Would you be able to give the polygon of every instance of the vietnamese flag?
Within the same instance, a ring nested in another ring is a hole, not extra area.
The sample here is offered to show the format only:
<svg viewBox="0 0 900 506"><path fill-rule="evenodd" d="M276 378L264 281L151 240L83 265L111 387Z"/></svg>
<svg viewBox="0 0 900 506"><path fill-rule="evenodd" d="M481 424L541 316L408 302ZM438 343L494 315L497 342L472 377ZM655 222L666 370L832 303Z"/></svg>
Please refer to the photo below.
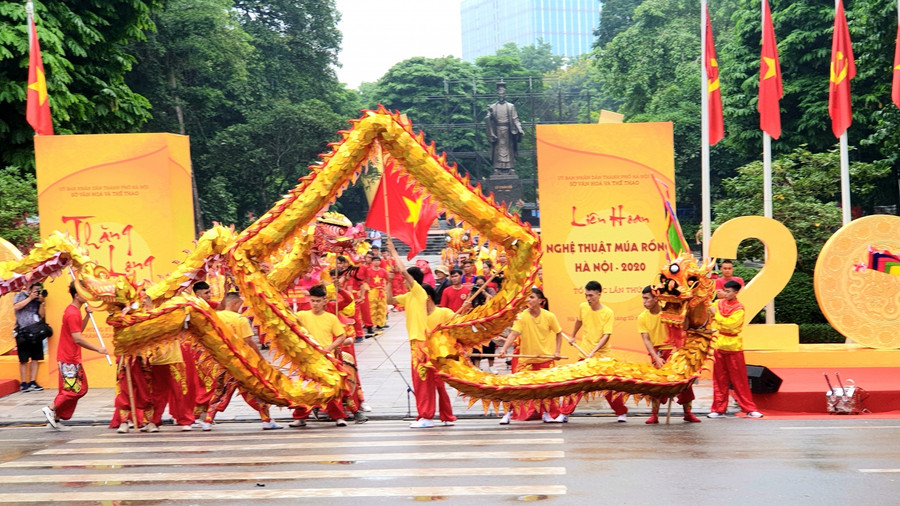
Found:
<svg viewBox="0 0 900 506"><path fill-rule="evenodd" d="M724 137L724 126L718 66L713 38L711 25L707 8L706 15L706 37L704 62L706 67L707 81L709 128L709 145L714 145Z"/></svg>
<svg viewBox="0 0 900 506"><path fill-rule="evenodd" d="M409 260L425 248L429 228L437 216L437 208L423 192L415 193L409 185L409 178L395 169L395 160L390 157L384 157L384 173L372 202L366 221L366 226L384 232L408 245L410 249L407 259Z"/></svg>
<svg viewBox="0 0 900 506"><path fill-rule="evenodd" d="M892 97L893 101L898 108L900 108L900 20L898 20L898 30L895 51L895 56L893 69L892 90Z"/></svg>
<svg viewBox="0 0 900 506"><path fill-rule="evenodd" d="M856 71L849 33L843 7L842 0L838 0L836 11L833 35L832 52L830 68L829 101L829 112L832 122L832 129L835 136L839 138L852 123L852 115L850 81L855 75Z"/></svg>
<svg viewBox="0 0 900 506"><path fill-rule="evenodd" d="M781 72L770 9L767 0L762 0L763 10L762 43L760 65L758 111L760 115L760 128L774 139L778 139L781 133L780 110L779 102L783 95Z"/></svg>
<svg viewBox="0 0 900 506"><path fill-rule="evenodd" d="M29 28L31 32L29 67L27 86L26 120L38 135L53 135L53 128L47 91L44 69L41 56L38 39L33 18L29 17Z"/></svg>

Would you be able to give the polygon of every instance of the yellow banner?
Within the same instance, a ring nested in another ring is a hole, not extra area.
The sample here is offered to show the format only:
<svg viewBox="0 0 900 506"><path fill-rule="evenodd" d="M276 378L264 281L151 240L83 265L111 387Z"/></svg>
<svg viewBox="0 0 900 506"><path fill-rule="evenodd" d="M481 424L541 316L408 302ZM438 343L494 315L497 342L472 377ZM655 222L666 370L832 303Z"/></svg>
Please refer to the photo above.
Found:
<svg viewBox="0 0 900 506"><path fill-rule="evenodd" d="M92 135L35 136L38 199L41 233L44 238L56 230L65 232L78 240L98 263L115 273L133 275L137 281L155 280L173 270L173 261L183 257L182 249L191 247L194 231L189 142L188 137L170 134L106 134ZM69 275L64 275L61 279L46 286L50 292L47 308L47 321L54 329L54 336L49 339L47 378L51 387L56 384L56 351L62 314L71 299L68 293ZM84 349L82 354L90 385L101 387L114 386L116 369L108 366L105 358ZM112 333L99 311L95 316L107 348L112 351ZM96 333L89 324L83 335L96 343Z"/></svg>
<svg viewBox="0 0 900 506"><path fill-rule="evenodd" d="M584 301L583 286L594 279L602 284L601 303L611 308L616 316L610 343L618 359L647 360L636 320L642 309L641 290L657 278L659 269L665 262L666 227L663 203L654 178L669 187L674 207L674 167L672 123L627 124L566 125L537 125L537 148L541 219L541 236L544 253L542 260L544 291L565 332L571 334L576 318L579 304ZM565 343L567 356L574 360L580 355Z"/></svg>

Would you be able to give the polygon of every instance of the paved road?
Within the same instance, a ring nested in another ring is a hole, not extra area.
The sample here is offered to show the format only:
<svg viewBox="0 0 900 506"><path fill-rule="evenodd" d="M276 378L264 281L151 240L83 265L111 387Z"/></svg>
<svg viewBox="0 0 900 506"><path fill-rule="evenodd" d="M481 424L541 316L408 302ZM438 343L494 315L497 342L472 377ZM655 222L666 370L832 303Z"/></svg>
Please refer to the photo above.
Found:
<svg viewBox="0 0 900 506"><path fill-rule="evenodd" d="M256 423L222 423L211 432L182 432L170 426L157 434L118 434L106 428L78 426L67 432L48 431L45 427L7 427L0 430L0 503L52 502L93 504L102 501L202 504L244 504L262 500L269 504L325 503L332 504L391 504L430 500L446 504L540 502L550 504L694 504L708 502L727 504L896 504L900 477L900 424L895 420L840 419L819 421L750 420L735 418L692 424L647 426L636 420L622 424L610 418L581 417L563 425L522 422L500 427L495 420L461 420L456 426L411 430L404 421L388 420L336 429L331 423L312 423L306 428L263 432Z"/></svg>

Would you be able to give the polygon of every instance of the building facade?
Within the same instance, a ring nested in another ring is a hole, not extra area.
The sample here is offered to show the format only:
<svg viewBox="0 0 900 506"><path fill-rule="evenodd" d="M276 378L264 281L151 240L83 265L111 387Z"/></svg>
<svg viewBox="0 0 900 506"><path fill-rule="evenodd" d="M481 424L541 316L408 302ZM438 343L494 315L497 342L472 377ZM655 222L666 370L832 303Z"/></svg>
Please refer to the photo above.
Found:
<svg viewBox="0 0 900 506"><path fill-rule="evenodd" d="M481 56L492 55L507 42L514 42L519 47L537 44L540 40L551 45L553 53L560 56L573 57L589 52L595 38L593 33L599 24L601 4L600 0L464 0L461 5L462 56L464 60L471 62Z"/></svg>

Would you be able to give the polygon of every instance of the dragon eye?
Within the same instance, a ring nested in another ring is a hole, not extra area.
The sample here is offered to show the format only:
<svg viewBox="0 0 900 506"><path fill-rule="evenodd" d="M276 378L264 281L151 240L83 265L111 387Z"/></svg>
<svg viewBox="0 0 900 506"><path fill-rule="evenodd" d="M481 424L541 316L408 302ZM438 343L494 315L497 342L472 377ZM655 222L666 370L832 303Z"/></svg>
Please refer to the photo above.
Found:
<svg viewBox="0 0 900 506"><path fill-rule="evenodd" d="M467 233L466 235L463 235L462 240L465 241L469 241L470 239L470 238Z"/></svg>
<svg viewBox="0 0 900 506"><path fill-rule="evenodd" d="M669 266L669 272L673 274L677 274L680 270L679 266L677 264L673 264Z"/></svg>
<svg viewBox="0 0 900 506"><path fill-rule="evenodd" d="M450 236L446 236L445 239L446 242L449 243L453 240L452 239Z"/></svg>

